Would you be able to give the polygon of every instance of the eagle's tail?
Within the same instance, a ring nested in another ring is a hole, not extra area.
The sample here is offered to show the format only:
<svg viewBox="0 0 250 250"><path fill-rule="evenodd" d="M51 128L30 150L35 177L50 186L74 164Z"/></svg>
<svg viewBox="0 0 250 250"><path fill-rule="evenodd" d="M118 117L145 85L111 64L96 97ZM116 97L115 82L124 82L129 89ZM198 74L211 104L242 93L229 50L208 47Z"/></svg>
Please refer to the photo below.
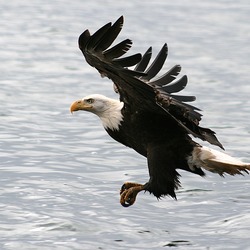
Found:
<svg viewBox="0 0 250 250"><path fill-rule="evenodd" d="M191 156L188 157L188 162L190 169L201 168L202 168L211 172L217 173L221 175L222 176L226 173L232 175L247 173L250 171L250 165L249 163L245 163L226 154L206 147L195 147L193 151Z"/></svg>

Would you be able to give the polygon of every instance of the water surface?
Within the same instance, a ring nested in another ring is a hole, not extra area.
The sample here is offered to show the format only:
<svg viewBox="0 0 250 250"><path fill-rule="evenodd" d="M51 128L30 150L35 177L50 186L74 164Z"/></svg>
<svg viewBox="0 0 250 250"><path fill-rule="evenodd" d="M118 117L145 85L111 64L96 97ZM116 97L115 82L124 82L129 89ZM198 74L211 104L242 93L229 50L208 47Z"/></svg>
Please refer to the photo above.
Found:
<svg viewBox="0 0 250 250"><path fill-rule="evenodd" d="M227 152L250 163L250 113L249 42L250 36L249 1L173 1L119 1L109 0L102 4L98 1L31 1L1 1L0 3L1 19L0 58L1 62L0 121L1 171L0 194L0 221L1 249L157 249L175 247L179 249L250 249L249 233L250 229L250 181L249 176L229 177L223 178L209 173L205 179L182 171L182 187L178 192L178 202L167 198L158 201L150 194L140 194L135 205L125 210L119 203L119 189L124 181L146 182L148 178L146 160L109 138L103 129L97 117L86 113L77 113L73 116L68 112L71 102L88 94L99 93L114 97L111 81L100 78L97 72L86 64L77 46L78 35L88 27L92 32L107 22L114 21L121 15L125 15L125 26L120 39L130 38L135 42L131 52L143 52L152 45L156 54L165 41L169 46L169 57L166 68L178 64L182 65L184 74L188 74L189 85L185 93L197 96L196 105L204 110L203 126L208 126L216 131Z"/></svg>

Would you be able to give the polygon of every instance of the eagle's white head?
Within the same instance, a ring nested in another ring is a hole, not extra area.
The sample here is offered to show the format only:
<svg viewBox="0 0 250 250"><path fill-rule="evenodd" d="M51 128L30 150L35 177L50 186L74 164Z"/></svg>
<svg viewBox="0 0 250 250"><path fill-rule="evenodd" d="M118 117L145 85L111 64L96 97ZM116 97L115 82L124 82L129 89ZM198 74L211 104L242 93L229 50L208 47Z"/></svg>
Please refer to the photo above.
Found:
<svg viewBox="0 0 250 250"><path fill-rule="evenodd" d="M109 98L103 95L98 94L94 94L85 97L72 103L71 107L70 108L71 113L76 112L74 111L82 110L91 112L97 115L101 120L105 129L118 130L123 118L121 111L124 105L124 103L114 99Z"/></svg>

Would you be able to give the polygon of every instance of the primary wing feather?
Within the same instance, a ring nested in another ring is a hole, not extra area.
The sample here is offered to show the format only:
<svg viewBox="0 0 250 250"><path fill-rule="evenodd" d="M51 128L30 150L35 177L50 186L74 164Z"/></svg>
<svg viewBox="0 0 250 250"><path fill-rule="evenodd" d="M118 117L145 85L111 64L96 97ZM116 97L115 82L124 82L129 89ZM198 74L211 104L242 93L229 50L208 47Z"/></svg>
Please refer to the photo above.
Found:
<svg viewBox="0 0 250 250"><path fill-rule="evenodd" d="M188 133L203 140L205 140L222 148L213 131L209 129L200 127L199 124L202 115L198 111L199 109L191 105L184 103L196 100L194 96L184 96L171 94L181 91L187 84L187 77L184 76L178 80L175 80L181 69L180 65L174 66L166 73L154 80L154 78L162 68L167 57L168 49L165 43L162 48L150 66L149 64L152 53L152 48L150 47L143 56L136 54L126 57L122 57L130 48L132 44L131 40L127 39L110 48L109 48L121 31L123 23L122 15L112 26L109 22L92 35L87 30L81 34L78 41L79 47L88 63L99 71L103 75L111 79L114 83L120 95L120 99L128 106L135 107L144 112L153 112L157 115L162 116L162 119L172 119L176 121L176 125L183 129ZM135 66L133 71L127 67Z"/></svg>
<svg viewBox="0 0 250 250"><path fill-rule="evenodd" d="M112 59L120 57L126 53L130 48L132 44L132 41L129 39L127 39L123 41L109 49L103 52L104 56L109 59Z"/></svg>
<svg viewBox="0 0 250 250"><path fill-rule="evenodd" d="M173 67L163 75L158 78L158 79L151 81L151 84L154 85L160 86L164 86L170 83L174 80L175 80L177 75L179 74L181 70L181 66L180 65L176 65Z"/></svg>
<svg viewBox="0 0 250 250"><path fill-rule="evenodd" d="M144 72L148 65L152 55L152 47L150 47L145 53L142 57L141 61L136 65L134 69L135 71L139 71Z"/></svg>
<svg viewBox="0 0 250 250"><path fill-rule="evenodd" d="M159 72L164 64L165 60L166 60L168 51L167 44L164 44L162 48L159 52L158 54L148 69L145 71L146 75L146 76L142 77L144 78L142 79L149 80L156 76Z"/></svg>

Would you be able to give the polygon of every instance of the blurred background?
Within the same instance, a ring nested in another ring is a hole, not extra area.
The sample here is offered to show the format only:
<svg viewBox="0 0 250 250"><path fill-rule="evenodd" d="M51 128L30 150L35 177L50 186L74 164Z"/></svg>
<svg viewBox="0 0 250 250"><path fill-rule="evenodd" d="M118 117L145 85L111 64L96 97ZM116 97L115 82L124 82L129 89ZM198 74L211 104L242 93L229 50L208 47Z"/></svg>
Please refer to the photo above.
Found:
<svg viewBox="0 0 250 250"><path fill-rule="evenodd" d="M182 64L182 74L188 74L189 83L183 93L197 96L195 105L203 110L202 126L215 130L227 153L250 163L250 79L249 75L250 5L248 0L231 1L215 0L138 1L91 0L56 1L40 0L6 1L0 0L1 25L0 54L1 65L0 84L0 169L1 173L0 190L0 249L157 249L174 246L183 249L249 249L250 212L249 207L250 176L242 176L222 178L210 173L204 178L180 171L182 187L177 193L178 202L167 197L159 201L149 193L140 194L135 205L125 210L119 203L119 188L126 181L146 182L148 178L146 160L134 152L109 138L97 117L88 113L77 113L72 116L69 111L70 103L91 93L99 93L115 98L112 81L101 79L97 71L86 63L78 47L77 38L87 28L92 33L108 22L113 22L123 14L125 18L125 24L118 41L129 37L134 42L130 53L145 52L149 46L153 46L153 55L157 54L164 42L168 42L169 54L165 70L176 64Z"/></svg>

